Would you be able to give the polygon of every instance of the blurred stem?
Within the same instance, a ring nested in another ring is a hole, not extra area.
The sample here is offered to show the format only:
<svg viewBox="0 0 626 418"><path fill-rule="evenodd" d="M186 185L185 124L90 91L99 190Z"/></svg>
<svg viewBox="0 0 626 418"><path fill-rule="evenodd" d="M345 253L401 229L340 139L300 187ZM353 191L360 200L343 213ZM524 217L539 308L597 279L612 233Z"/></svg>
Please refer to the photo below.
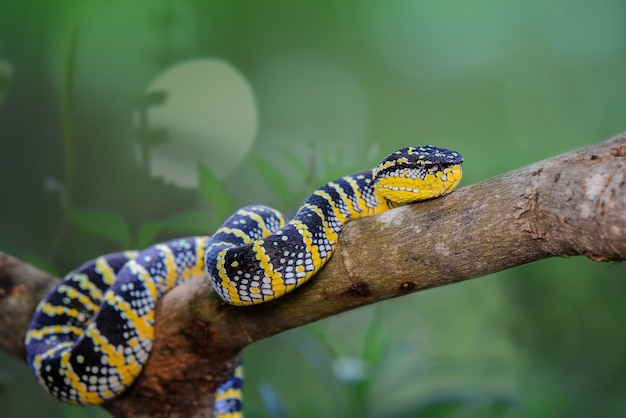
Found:
<svg viewBox="0 0 626 418"><path fill-rule="evenodd" d="M61 75L62 76L60 94L61 128L65 175L65 187L61 196L62 219L58 226L46 255L46 260L51 260L54 256L56 249L59 248L64 236L68 224L67 215L67 211L72 205L75 174L75 142L73 126L73 95L74 91L73 86L78 34L78 24L74 23L71 28L69 34L67 47L62 64Z"/></svg>
<svg viewBox="0 0 626 418"><path fill-rule="evenodd" d="M78 25L74 24L70 31L67 48L63 63L62 74L61 97L60 96L62 138L63 144L65 171L66 189L64 202L65 210L71 206L74 182L75 160L75 144L73 127L72 123L73 119L72 115L73 105L73 85L78 34Z"/></svg>
<svg viewBox="0 0 626 418"><path fill-rule="evenodd" d="M149 176L151 164L150 157L150 148L167 142L167 132L165 128L155 129L151 129L148 116L148 109L153 106L161 106L167 101L167 92L163 91L151 91L146 94L138 106L138 136L137 140L140 148L141 158L145 175Z"/></svg>
<svg viewBox="0 0 626 418"><path fill-rule="evenodd" d="M49 263L53 260L56 251L61 245L68 223L68 219L65 211L63 211L61 220L57 227L56 231L50 244L49 248L45 257L45 261Z"/></svg>
<svg viewBox="0 0 626 418"><path fill-rule="evenodd" d="M173 2L170 0L166 0L163 4L163 9L160 15L157 19L157 25L159 30L159 34L161 38L160 44L160 50L162 53L160 66L165 67L171 64L173 60L173 56L171 44L173 30L175 21L174 16L174 11Z"/></svg>
<svg viewBox="0 0 626 418"><path fill-rule="evenodd" d="M147 110L148 104L144 102L140 104L138 111L139 137L139 145L141 156L141 161L143 170L145 175L148 176L150 168L150 161L149 144L147 139L147 135L149 130L148 125L147 114Z"/></svg>

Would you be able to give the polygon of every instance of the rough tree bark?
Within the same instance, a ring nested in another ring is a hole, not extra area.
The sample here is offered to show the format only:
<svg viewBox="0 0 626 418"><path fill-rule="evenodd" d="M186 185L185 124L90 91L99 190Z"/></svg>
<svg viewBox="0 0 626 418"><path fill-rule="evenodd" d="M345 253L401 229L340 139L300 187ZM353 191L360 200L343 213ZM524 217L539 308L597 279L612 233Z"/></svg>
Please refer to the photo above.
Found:
<svg viewBox="0 0 626 418"><path fill-rule="evenodd" d="M548 257L583 255L597 261L624 261L626 257L626 133L607 141L543 161L458 190L443 198L395 209L377 216L349 223L341 235L338 251L313 281L289 296L264 305L241 308L227 306L219 301L205 277L195 278L167 294L158 305L155 345L146 369L127 393L104 406L115 416L188 417L211 416L213 404L211 393L236 365L240 350L249 343L360 306L430 288L453 283ZM0 252L0 348L20 358L25 359L23 339L30 317L37 302L57 280L17 259Z"/></svg>

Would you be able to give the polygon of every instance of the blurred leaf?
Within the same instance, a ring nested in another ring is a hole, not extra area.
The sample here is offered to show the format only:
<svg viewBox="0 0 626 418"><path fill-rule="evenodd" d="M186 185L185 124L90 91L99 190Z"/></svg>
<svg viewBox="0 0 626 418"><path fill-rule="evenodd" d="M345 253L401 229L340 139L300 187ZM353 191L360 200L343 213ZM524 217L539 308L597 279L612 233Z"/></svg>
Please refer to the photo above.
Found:
<svg viewBox="0 0 626 418"><path fill-rule="evenodd" d="M441 418L454 416L473 417L493 417L506 416L512 408L520 406L519 401L505 394L499 394L487 395L469 390L468 391L456 393L443 393L436 395L432 395L427 399L422 399L402 405L403 412L396 412L390 415L397 418L405 417L430 418Z"/></svg>
<svg viewBox="0 0 626 418"><path fill-rule="evenodd" d="M123 248L127 249L132 247L132 240L129 228L124 219L118 214L111 211L95 209L71 209L67 211L68 219L79 229L85 232L101 238L106 238L116 242Z"/></svg>
<svg viewBox="0 0 626 418"><path fill-rule="evenodd" d="M310 176L312 169L312 164L307 164L305 161L301 160L301 156L293 153L288 149L286 148L282 150L286 160L297 170L302 178L306 178ZM306 159L307 155L304 156Z"/></svg>
<svg viewBox="0 0 626 418"><path fill-rule="evenodd" d="M165 221L155 221L142 224L138 229L136 239L136 244L137 248L141 249L146 248L152 245L156 242L156 238L164 229Z"/></svg>
<svg viewBox="0 0 626 418"><path fill-rule="evenodd" d="M365 145L355 153L350 153L346 154L345 150L341 149L334 154L328 153L322 154L322 159L325 172L321 182L330 181L345 176L359 173L375 167L379 163L378 146L374 144L366 148ZM393 150L387 150L390 152Z"/></svg>
<svg viewBox="0 0 626 418"><path fill-rule="evenodd" d="M58 276L58 272L54 266L47 261L40 257L32 254L22 254L21 259L46 272L52 275Z"/></svg>
<svg viewBox="0 0 626 418"><path fill-rule="evenodd" d="M165 104L168 96L168 91L150 91L145 93L142 99L143 99L140 105L142 107L159 106Z"/></svg>
<svg viewBox="0 0 626 418"><path fill-rule="evenodd" d="M211 230L211 218L206 211L196 210L181 213L165 219L146 223L140 226L137 233L136 243L138 248L145 248L155 243L159 234L164 232L168 232L183 235L188 235L209 234Z"/></svg>
<svg viewBox="0 0 626 418"><path fill-rule="evenodd" d="M148 149L155 146L169 142L169 133L166 128L152 129L146 129L140 131L139 142Z"/></svg>
<svg viewBox="0 0 626 418"><path fill-rule="evenodd" d="M284 334L284 338L294 346L305 360L309 363L323 382L330 394L334 406L334 410L343 410L345 404L342 393L338 390L342 385L338 381L337 377L332 367L335 354L333 350L332 345L327 343L323 338L318 338L311 334L308 329L298 329Z"/></svg>
<svg viewBox="0 0 626 418"><path fill-rule="evenodd" d="M8 89L8 84L13 72L11 66L8 62L4 60L0 60L0 104L5 99L6 93Z"/></svg>
<svg viewBox="0 0 626 418"><path fill-rule="evenodd" d="M441 418L453 416L455 412L462 408L467 401L463 401L453 397L443 398L444 399L438 398L430 399L412 410L410 410L400 416L424 418Z"/></svg>
<svg viewBox="0 0 626 418"><path fill-rule="evenodd" d="M324 381L329 383L335 380L335 376L331 367L334 355L330 346L323 344L323 342L312 336L307 330L296 330L284 334L284 338L292 344L298 351L313 367Z"/></svg>
<svg viewBox="0 0 626 418"><path fill-rule="evenodd" d="M79 406L66 404L62 404L61 408L62 418L89 418L91 415L90 410Z"/></svg>
<svg viewBox="0 0 626 418"><path fill-rule="evenodd" d="M236 209L234 197L231 194L222 184L219 180L204 163L198 163L198 169L199 191L204 200L214 209L216 218L223 220L232 214Z"/></svg>
<svg viewBox="0 0 626 418"><path fill-rule="evenodd" d="M343 149L339 149L334 153L322 153L322 159L326 172L324 175L326 179L330 181L330 180L341 177L346 175L353 174L352 170L350 165L348 159L344 158L345 153Z"/></svg>
<svg viewBox="0 0 626 418"><path fill-rule="evenodd" d="M385 353L389 347L390 343L390 339L388 334L379 309L375 309L375 314L365 336L362 358L371 366L375 366L381 363Z"/></svg>
<svg viewBox="0 0 626 418"><path fill-rule="evenodd" d="M259 391L262 402L267 413L269 417L274 418L285 418L289 417L283 401L270 383L266 381L261 381L259 384Z"/></svg>
<svg viewBox="0 0 626 418"><path fill-rule="evenodd" d="M276 169L275 165L268 161L261 158L256 158L254 162L261 175L265 181L280 198L283 204L289 205L291 199L291 195L287 179Z"/></svg>
<svg viewBox="0 0 626 418"><path fill-rule="evenodd" d="M191 211L186 211L167 219L165 223L165 230L171 232L178 232L182 234L191 234L196 235L200 234L207 235L211 232L210 217L206 211L198 210Z"/></svg>

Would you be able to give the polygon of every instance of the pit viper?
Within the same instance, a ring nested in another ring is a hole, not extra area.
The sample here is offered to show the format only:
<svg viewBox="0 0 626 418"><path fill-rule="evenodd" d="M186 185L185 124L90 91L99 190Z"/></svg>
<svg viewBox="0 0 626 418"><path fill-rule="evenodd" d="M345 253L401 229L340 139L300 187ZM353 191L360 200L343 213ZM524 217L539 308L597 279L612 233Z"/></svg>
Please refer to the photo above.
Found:
<svg viewBox="0 0 626 418"><path fill-rule="evenodd" d="M132 384L148 359L153 341L156 302L165 293L188 278L208 274L217 294L227 303L239 306L267 302L289 293L313 277L332 256L342 228L348 221L377 214L398 206L447 194L457 186L462 176L462 157L458 152L432 146L402 148L388 156L375 168L327 183L312 193L289 222L281 212L265 206L247 206L235 212L211 237L201 236L185 238L154 245L142 251L129 251L98 257L66 275L37 306L25 340L28 363L39 382L53 397L74 404L100 404L117 396ZM240 365L234 375L221 385L215 393L214 415L218 417L240 417L242 374Z"/></svg>

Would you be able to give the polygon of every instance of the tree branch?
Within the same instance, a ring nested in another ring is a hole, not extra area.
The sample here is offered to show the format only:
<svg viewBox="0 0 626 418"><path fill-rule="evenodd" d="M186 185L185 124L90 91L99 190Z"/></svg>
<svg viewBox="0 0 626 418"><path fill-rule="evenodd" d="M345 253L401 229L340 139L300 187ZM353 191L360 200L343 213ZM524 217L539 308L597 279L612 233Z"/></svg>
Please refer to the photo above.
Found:
<svg viewBox="0 0 626 418"><path fill-rule="evenodd" d="M212 391L236 366L241 348L254 341L360 306L425 289L457 282L552 256L584 255L595 261L624 261L626 257L626 133L610 140L537 163L461 189L442 198L392 210L377 216L349 223L342 233L336 254L311 282L292 294L271 303L242 308L229 306L219 301L205 277L195 278L168 293L158 305L155 343L148 365L136 383L127 393L104 406L116 416L209 416L213 406ZM23 336L36 303L55 282L53 278L10 256L0 253L0 347L24 360Z"/></svg>

